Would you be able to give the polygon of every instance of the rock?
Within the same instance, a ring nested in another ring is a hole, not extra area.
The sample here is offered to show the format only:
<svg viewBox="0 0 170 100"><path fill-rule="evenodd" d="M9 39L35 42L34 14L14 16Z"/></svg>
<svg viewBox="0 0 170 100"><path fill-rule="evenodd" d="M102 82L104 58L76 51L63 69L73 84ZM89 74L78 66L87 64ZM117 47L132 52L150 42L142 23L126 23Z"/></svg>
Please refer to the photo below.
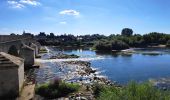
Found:
<svg viewBox="0 0 170 100"><path fill-rule="evenodd" d="M88 100L88 99L84 97L80 97L80 100Z"/></svg>

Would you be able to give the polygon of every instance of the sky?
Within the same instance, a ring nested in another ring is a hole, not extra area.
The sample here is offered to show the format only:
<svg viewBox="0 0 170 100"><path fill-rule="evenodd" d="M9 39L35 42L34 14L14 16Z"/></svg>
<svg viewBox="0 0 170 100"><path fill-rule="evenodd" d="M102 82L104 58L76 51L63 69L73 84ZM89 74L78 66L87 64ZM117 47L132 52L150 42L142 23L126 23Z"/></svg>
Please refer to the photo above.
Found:
<svg viewBox="0 0 170 100"><path fill-rule="evenodd" d="M81 35L88 34L101 34L105 35L116 34L120 34L123 28L132 28L135 34L145 34L151 32L157 32L170 33L170 0L0 0L0 35L14 33L18 34L22 34L23 30L30 33L37 34L40 32L46 32L48 35L51 31L57 35L66 33L67 34Z"/></svg>

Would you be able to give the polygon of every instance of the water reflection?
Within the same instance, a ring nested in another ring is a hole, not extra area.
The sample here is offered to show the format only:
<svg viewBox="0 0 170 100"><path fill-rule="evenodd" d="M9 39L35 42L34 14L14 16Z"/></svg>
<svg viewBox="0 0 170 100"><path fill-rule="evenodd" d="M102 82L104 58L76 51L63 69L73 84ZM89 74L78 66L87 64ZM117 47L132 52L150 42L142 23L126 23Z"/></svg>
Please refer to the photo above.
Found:
<svg viewBox="0 0 170 100"><path fill-rule="evenodd" d="M170 54L170 49L168 48L154 48L134 49L135 53L122 53L102 52L98 52L92 51L88 49L78 48L79 49L73 49L67 50L69 49L62 49L63 53L70 54L74 54L78 55L82 58L89 58L102 57L105 59L94 60L90 61L93 67L98 68L98 70L101 70L101 74L104 75L108 76L109 80L116 81L122 84L125 84L131 80L134 80L139 82L146 81L150 79L155 79L165 77L169 77L170 75L170 60L169 62L170 57L169 52ZM54 77L57 75L65 78L64 74L70 71L74 70L65 68L64 72L60 72L59 66L57 64L53 64L47 63L43 65L47 67L46 68L42 68L38 74L39 76L43 76L38 78L43 78L39 80L42 80L48 78ZM52 54L57 54L60 50L59 48L51 47L50 48ZM77 76L72 79L79 79L81 77ZM45 55L43 59L47 59L45 57L50 55ZM71 78L70 80L73 81ZM76 70L76 69L77 68L73 69Z"/></svg>

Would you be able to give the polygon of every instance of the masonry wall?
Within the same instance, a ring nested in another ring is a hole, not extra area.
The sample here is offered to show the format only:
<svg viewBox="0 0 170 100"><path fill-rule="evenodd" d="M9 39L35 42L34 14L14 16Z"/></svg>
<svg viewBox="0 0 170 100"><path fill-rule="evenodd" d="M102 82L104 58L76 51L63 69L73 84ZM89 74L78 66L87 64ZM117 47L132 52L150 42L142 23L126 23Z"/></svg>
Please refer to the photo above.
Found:
<svg viewBox="0 0 170 100"><path fill-rule="evenodd" d="M5 96L9 96L7 97L13 96L17 96L19 94L19 90L18 77L18 69L16 68L10 68L10 69L8 68L6 69L0 69L0 97Z"/></svg>
<svg viewBox="0 0 170 100"><path fill-rule="evenodd" d="M0 42L5 42L10 41L23 39L28 38L33 38L31 36L27 36L19 35L0 35Z"/></svg>
<svg viewBox="0 0 170 100"><path fill-rule="evenodd" d="M34 55L34 50L26 49L24 48L20 50L20 57L24 59L25 68L26 67L32 67L30 66L34 65L34 57L35 53Z"/></svg>
<svg viewBox="0 0 170 100"><path fill-rule="evenodd" d="M24 62L18 69L18 78L19 82L18 80L19 88L20 93L22 89L23 88L25 76L24 75Z"/></svg>

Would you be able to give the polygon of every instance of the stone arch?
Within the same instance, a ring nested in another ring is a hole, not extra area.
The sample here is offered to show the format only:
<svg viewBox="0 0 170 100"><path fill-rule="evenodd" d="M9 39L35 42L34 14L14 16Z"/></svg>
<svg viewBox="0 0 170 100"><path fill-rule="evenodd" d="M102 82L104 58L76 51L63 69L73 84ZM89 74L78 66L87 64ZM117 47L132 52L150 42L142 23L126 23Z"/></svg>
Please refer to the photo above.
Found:
<svg viewBox="0 0 170 100"><path fill-rule="evenodd" d="M8 51L8 55L9 54L16 56L19 56L18 50L16 46L14 45L10 46L10 47Z"/></svg>

